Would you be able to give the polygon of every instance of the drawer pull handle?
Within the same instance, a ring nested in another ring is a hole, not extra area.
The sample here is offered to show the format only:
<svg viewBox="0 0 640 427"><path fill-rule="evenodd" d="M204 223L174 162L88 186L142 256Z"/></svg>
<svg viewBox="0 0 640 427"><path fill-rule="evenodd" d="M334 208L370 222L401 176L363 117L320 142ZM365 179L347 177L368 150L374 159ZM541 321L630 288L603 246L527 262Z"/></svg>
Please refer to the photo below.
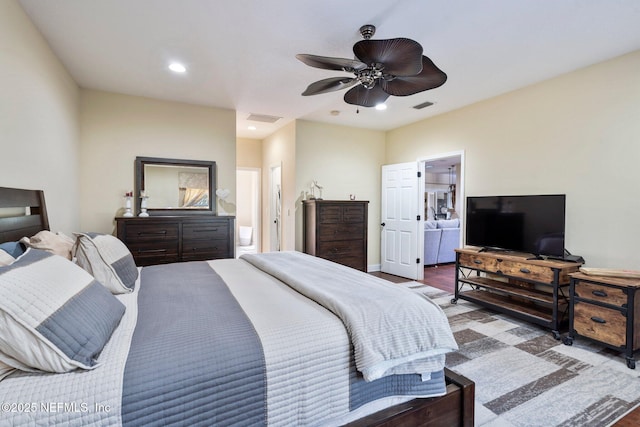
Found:
<svg viewBox="0 0 640 427"><path fill-rule="evenodd" d="M592 294L599 297L606 297L608 296L606 292L599 290L596 290L592 291Z"/></svg>
<svg viewBox="0 0 640 427"><path fill-rule="evenodd" d="M525 273L523 274L528 274L532 272L528 269L523 267L524 268L520 268L520 272Z"/></svg>
<svg viewBox="0 0 640 427"><path fill-rule="evenodd" d="M474 262L476 264L481 264L483 263L482 260L480 260L474 259L473 263Z"/></svg>
<svg viewBox="0 0 640 427"><path fill-rule="evenodd" d="M603 324L607 323L605 322L607 321L599 317L594 316L590 318L592 321L598 323Z"/></svg>
<svg viewBox="0 0 640 427"><path fill-rule="evenodd" d="M152 232L138 232L139 237L140 236L149 235L166 235L168 231L164 230L160 230L162 231Z"/></svg>
<svg viewBox="0 0 640 427"><path fill-rule="evenodd" d="M157 253L163 253L168 251L165 249L149 249L147 250L139 250L136 252L140 254Z"/></svg>

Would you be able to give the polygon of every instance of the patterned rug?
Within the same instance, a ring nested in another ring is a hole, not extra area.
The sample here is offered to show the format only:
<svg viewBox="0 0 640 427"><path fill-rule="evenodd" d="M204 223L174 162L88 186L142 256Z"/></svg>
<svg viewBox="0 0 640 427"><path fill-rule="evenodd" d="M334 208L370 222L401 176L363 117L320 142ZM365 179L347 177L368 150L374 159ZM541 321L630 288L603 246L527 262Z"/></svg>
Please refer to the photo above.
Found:
<svg viewBox="0 0 640 427"><path fill-rule="evenodd" d="M442 307L448 318L459 346L459 351L447 355L446 366L476 383L475 426L507 427L511 426L542 427L560 426L593 427L609 426L640 403L640 369L632 370L627 368L624 355L578 337L569 347L554 339L550 331L523 321L482 308L472 303L461 300L451 305L452 295L447 292L415 282L400 284L427 295Z"/></svg>

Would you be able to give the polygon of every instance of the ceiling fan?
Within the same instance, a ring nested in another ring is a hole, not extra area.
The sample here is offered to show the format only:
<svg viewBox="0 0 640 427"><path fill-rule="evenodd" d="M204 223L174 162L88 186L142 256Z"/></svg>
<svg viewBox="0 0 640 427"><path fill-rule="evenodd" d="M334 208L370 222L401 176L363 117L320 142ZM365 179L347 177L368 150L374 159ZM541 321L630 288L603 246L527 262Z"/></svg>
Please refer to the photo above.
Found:
<svg viewBox="0 0 640 427"><path fill-rule="evenodd" d="M306 96L313 95L351 88L344 96L345 103L367 107L372 107L385 102L389 96L407 96L438 87L446 83L447 75L442 71L427 57L423 55L423 48L418 42L405 38L378 40L371 39L375 32L375 25L365 25L360 28L360 33L364 39L352 46L356 59L327 57L307 54L299 54L295 57L309 66L323 69L343 71L354 73L356 77L334 77L320 80L309 85L301 95Z"/></svg>

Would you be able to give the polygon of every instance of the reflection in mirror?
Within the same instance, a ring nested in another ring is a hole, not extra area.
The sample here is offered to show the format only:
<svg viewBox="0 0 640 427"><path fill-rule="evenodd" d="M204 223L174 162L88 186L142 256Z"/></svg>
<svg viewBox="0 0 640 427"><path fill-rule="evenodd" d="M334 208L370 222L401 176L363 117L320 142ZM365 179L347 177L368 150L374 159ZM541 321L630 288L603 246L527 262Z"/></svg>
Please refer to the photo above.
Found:
<svg viewBox="0 0 640 427"><path fill-rule="evenodd" d="M146 198L147 210L152 215L166 215L192 213L215 213L215 162L136 157L136 195L140 197L142 190ZM138 199L138 208L140 207Z"/></svg>
<svg viewBox="0 0 640 427"><path fill-rule="evenodd" d="M208 169L200 167L187 167L171 165L146 164L144 168L145 182L145 192L149 197L147 204L149 209L173 209L177 208L190 209L209 209L209 186Z"/></svg>

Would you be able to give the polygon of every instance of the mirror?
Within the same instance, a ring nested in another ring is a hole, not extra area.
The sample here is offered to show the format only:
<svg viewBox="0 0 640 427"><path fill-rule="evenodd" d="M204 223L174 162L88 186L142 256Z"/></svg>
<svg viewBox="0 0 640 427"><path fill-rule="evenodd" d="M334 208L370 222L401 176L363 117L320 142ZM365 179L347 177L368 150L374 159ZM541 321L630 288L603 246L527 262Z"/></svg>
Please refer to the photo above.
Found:
<svg viewBox="0 0 640 427"><path fill-rule="evenodd" d="M134 195L136 200L136 212L141 213L141 194L146 196L146 207L148 215L216 214L216 200L215 189L216 163L212 161L170 159L146 157L136 157L135 167L136 181L136 191Z"/></svg>

